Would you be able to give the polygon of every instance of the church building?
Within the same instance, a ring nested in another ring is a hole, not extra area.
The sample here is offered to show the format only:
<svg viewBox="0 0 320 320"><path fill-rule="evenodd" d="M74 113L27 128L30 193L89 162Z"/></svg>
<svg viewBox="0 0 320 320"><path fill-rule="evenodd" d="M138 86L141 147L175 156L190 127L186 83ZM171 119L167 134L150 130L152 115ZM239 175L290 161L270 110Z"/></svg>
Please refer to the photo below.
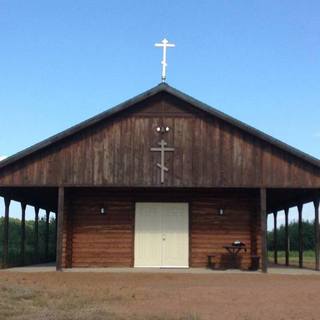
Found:
<svg viewBox="0 0 320 320"><path fill-rule="evenodd" d="M10 199L57 213L57 269L77 267L143 267L172 268L207 267L208 263L219 269L233 267L228 256L235 254L228 249L238 246L243 249L237 255L237 266L242 269L251 269L253 261L260 261L260 268L267 272L267 249L266 244L267 214L298 206L302 215L302 204L313 201L315 205L315 216L318 220L320 177L320 161L181 92L165 83L161 84L121 104L6 159L0 162L0 196L5 197L6 209L5 218L8 222ZM319 222L315 224L317 264L319 269ZM6 229L3 246L5 263L8 246L8 230Z"/></svg>

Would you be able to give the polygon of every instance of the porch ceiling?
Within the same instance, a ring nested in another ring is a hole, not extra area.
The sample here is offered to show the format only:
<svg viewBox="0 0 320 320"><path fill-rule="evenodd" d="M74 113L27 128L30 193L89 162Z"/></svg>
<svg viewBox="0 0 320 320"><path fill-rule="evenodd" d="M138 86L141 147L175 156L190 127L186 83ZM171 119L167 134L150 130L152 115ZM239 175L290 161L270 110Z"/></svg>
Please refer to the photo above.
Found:
<svg viewBox="0 0 320 320"><path fill-rule="evenodd" d="M42 209L49 210L53 212L57 212L58 192L58 188L50 187L15 187L5 188L0 188L0 197L6 197L14 201L22 202L32 206L38 207Z"/></svg>
<svg viewBox="0 0 320 320"><path fill-rule="evenodd" d="M299 189L283 188L281 189L268 189L267 194L267 212L270 213L276 211L284 210L284 209L296 206L300 204L311 202L320 197L320 189L305 189L303 188Z"/></svg>

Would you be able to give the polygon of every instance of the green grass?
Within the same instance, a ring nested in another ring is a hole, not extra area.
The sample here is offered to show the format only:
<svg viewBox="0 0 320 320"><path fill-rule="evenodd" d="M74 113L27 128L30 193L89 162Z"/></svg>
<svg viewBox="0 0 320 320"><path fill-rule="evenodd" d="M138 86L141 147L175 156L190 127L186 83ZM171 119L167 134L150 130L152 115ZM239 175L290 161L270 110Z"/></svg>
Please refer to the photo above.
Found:
<svg viewBox="0 0 320 320"><path fill-rule="evenodd" d="M303 258L304 266L308 268L314 268L315 262L315 255L314 251L310 250L306 251L304 251ZM297 251L290 251L289 256L289 265L296 266L300 265L299 264L299 252ZM278 251L278 264L285 264L285 251ZM274 261L274 252L272 251L268 251L268 257L270 262L273 263Z"/></svg>

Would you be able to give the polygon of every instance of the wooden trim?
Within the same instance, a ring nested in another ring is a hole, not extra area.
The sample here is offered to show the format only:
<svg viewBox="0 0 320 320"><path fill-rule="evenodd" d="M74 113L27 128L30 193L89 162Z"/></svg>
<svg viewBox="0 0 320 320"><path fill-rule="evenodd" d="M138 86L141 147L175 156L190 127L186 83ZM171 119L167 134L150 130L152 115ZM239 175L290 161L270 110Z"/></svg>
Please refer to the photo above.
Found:
<svg viewBox="0 0 320 320"><path fill-rule="evenodd" d="M84 188L90 188L97 189L101 188L112 189L139 189L144 190L147 188L151 190L154 189L168 189L175 190L179 189L190 190L200 190L205 191L209 190L226 189L245 189L243 190L262 188L267 188L271 190L304 190L311 191L316 190L320 188L320 184L312 186L304 184L299 184L299 186L291 185L290 187L277 184L267 185L269 184L263 183L262 185L257 183L251 184L234 184L230 183L223 185L216 184L200 185L194 184L187 186L170 186L172 185L164 186L160 185L140 184L107 183L103 182L103 183L92 184L86 183L80 183L74 184L70 183L56 184L49 183L41 184L37 183L33 184L0 184L0 188L6 189L23 188L41 188L45 189L50 188L57 188L60 186L67 188L73 188L77 189ZM276 210L282 210L285 204L283 203L276 207L272 207L268 208L270 212ZM52 212L56 212L56 208L51 207L49 208ZM290 203L289 207L295 207L297 204ZM306 199L311 199L307 202L312 202L311 196ZM21 199L13 199L11 200L17 201L21 201ZM4 195L0 194L0 196L6 197ZM43 205L42 207L46 209Z"/></svg>
<svg viewBox="0 0 320 320"><path fill-rule="evenodd" d="M21 212L22 210L21 219L21 239L20 256L20 264L23 266L25 263L25 219L26 207L26 203L21 202Z"/></svg>
<svg viewBox="0 0 320 320"><path fill-rule="evenodd" d="M303 204L298 204L298 216L299 214L298 220L298 224L299 242L299 268L303 268L303 249L304 245L303 240L303 223L302 218Z"/></svg>
<svg viewBox="0 0 320 320"><path fill-rule="evenodd" d="M193 202L188 202L188 216L189 222L188 220L189 228L189 236L188 234L189 240L189 260L189 268L192 267L192 218Z"/></svg>
<svg viewBox="0 0 320 320"><path fill-rule="evenodd" d="M261 251L262 255L261 259L262 267L262 272L266 273L268 270L268 266L267 245L267 201L266 196L267 198L267 193L265 188L261 188L260 191L260 209L261 229Z"/></svg>
<svg viewBox="0 0 320 320"><path fill-rule="evenodd" d="M64 213L65 191L64 187L59 187L58 196L58 211L57 216L58 220L57 225L57 236L56 257L56 270L61 272L62 268L62 262L63 242L63 233Z"/></svg>
<svg viewBox="0 0 320 320"><path fill-rule="evenodd" d="M289 208L287 208L283 211L285 211L285 262L286 266L289 266L289 245L290 247L289 238L289 225L288 220L289 212Z"/></svg>
<svg viewBox="0 0 320 320"><path fill-rule="evenodd" d="M133 205L132 220L132 260L131 265L132 269L134 267L135 259L135 230L136 212L136 202L133 202L132 205Z"/></svg>
<svg viewBox="0 0 320 320"><path fill-rule="evenodd" d="M315 215L315 225L314 229L315 235L315 269L316 271L320 271L320 237L319 218L319 204L320 200L319 198L315 200L314 199Z"/></svg>

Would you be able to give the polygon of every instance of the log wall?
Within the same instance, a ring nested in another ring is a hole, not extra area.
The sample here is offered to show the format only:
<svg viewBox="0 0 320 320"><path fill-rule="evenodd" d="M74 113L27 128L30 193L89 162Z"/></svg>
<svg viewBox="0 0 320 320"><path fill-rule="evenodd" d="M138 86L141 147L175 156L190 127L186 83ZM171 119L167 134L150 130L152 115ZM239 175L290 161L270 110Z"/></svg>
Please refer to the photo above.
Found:
<svg viewBox="0 0 320 320"><path fill-rule="evenodd" d="M207 263L207 256L210 254L216 255L214 259L217 268L228 268L230 261L230 256L224 247L237 240L245 243L247 248L247 252L241 252L240 257L241 257L240 266L245 269L250 267L250 259L251 255L261 255L261 247L260 224L257 205L258 199L255 197L250 197L243 195L236 194L230 195L218 195L208 198L195 199L191 204L191 210L190 214L191 220L190 231L191 239L191 267L204 267ZM219 212L220 207L224 209L224 214L220 217Z"/></svg>
<svg viewBox="0 0 320 320"><path fill-rule="evenodd" d="M70 195L68 217L64 231L64 249L64 267L114 267L133 266L133 239L134 217L134 203L123 198L114 200L100 194L91 193L84 194L79 197ZM105 209L106 214L102 215L100 212L101 208Z"/></svg>
<svg viewBox="0 0 320 320"><path fill-rule="evenodd" d="M207 267L207 255L213 253L218 255L218 267L223 267L226 250L222 247L236 240L240 240L246 243L248 250L247 254L242 254L241 268L249 268L250 254L260 254L260 231L257 206L258 196L254 191L217 190L205 191L181 191L169 192L165 190L151 191L129 191L110 192L97 189L87 189L68 192L68 198L66 202L68 219L65 219L64 232L63 267L130 267L134 265L134 211L136 201L168 201L189 202L190 208L190 228L189 232L190 242L190 267ZM219 210L222 206L225 212L224 216L219 216ZM102 206L106 211L105 215L99 214Z"/></svg>

